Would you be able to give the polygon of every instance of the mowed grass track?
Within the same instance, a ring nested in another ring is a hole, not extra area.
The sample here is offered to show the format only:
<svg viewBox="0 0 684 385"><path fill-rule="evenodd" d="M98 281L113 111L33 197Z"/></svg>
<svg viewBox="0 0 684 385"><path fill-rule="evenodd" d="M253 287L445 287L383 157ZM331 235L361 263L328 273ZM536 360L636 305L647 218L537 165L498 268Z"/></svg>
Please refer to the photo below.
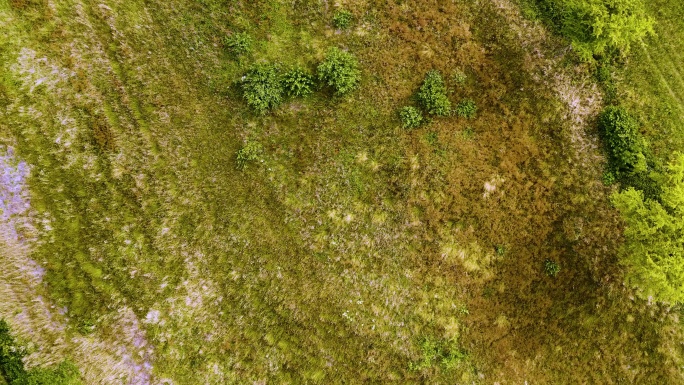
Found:
<svg viewBox="0 0 684 385"><path fill-rule="evenodd" d="M639 116L644 124L644 132L648 135L655 153L663 162L667 161L672 151L684 149L684 54L682 50L684 38L684 6L681 2L653 1L646 4L655 21L656 36L647 38L643 43L635 48L622 75L622 99L628 103Z"/></svg>
<svg viewBox="0 0 684 385"><path fill-rule="evenodd" d="M33 167L29 185L36 232L31 256L46 268L44 288L66 317L68 338L124 339L135 357L126 365L146 367L151 383L447 383L543 381L561 383L640 381L665 384L677 368L661 350L664 338L654 325L667 319L667 311L628 300L612 261L620 230L595 171L568 162L575 155L566 138L565 108L543 82L533 80L520 46L493 4L425 1L413 6L377 1L344 2L355 16L355 25L346 33L329 27L335 7L319 1L68 1L1 1L2 36L2 141ZM344 46L359 57L363 71L361 88L345 99L320 89L310 100L290 100L269 116L257 116L245 106L236 83L251 63L262 60L314 69L329 46ZM471 97L479 106L477 119L444 118L411 132L400 130L395 111L407 104L430 68L443 71L454 102ZM223 49L223 36L245 30L256 39L253 55L237 59ZM240 172L234 155L248 138L264 146L263 157ZM540 271L545 258L558 259L564 271L553 281ZM103 382L100 372L79 362L89 383ZM461 71L469 76L463 85L451 80ZM440 359L427 341L438 341ZM455 356L448 368L440 360Z"/></svg>

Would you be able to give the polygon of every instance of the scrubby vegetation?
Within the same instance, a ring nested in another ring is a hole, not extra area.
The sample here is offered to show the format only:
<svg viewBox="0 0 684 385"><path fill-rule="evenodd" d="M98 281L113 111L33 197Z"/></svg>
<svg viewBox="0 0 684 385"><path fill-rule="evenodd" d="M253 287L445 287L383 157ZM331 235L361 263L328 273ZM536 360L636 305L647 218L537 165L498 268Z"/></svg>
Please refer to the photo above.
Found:
<svg viewBox="0 0 684 385"><path fill-rule="evenodd" d="M335 27L339 29L346 29L350 27L353 19L352 13L346 10L338 10L334 15L332 20Z"/></svg>
<svg viewBox="0 0 684 385"><path fill-rule="evenodd" d="M631 47L645 37L654 34L654 19L647 14L643 0L539 0L538 4L557 32L569 39L579 58L583 60L591 60L596 57L615 55L627 55L630 51Z"/></svg>
<svg viewBox="0 0 684 385"><path fill-rule="evenodd" d="M678 153L667 167L662 188L662 195L659 200L648 199L643 192L631 187L612 196L612 202L621 213L626 223L625 235L626 241L623 250L623 263L628 267L628 280L639 289L639 293L645 298L651 297L657 300L673 304L684 302L684 220L684 154Z"/></svg>
<svg viewBox="0 0 684 385"><path fill-rule="evenodd" d="M304 97L308 96L313 92L314 82L313 76L301 68L297 67L292 69L284 74L282 80L285 91L289 97Z"/></svg>
<svg viewBox="0 0 684 385"><path fill-rule="evenodd" d="M675 0L634 1L562 0L365 2L169 0L102 2L16 1L0 4L0 221L0 314L34 342L1 351L8 367L37 383L57 383L77 372L71 365L34 369L35 362L62 362L65 353L78 364L83 383L274 384L640 383L675 384L684 382L681 311L681 156L671 156L684 145L684 84L680 71L684 10Z"/></svg>
<svg viewBox="0 0 684 385"><path fill-rule="evenodd" d="M336 95L343 95L348 93L357 88L360 80L361 72L358 67L358 62L355 56L348 52L339 49L334 47L329 49L323 62L318 67L318 76L321 81L328 86L333 89Z"/></svg>
<svg viewBox="0 0 684 385"><path fill-rule="evenodd" d="M263 148L260 143L250 140L237 152L236 159L237 164L239 169L244 169L249 162L253 162L258 160L263 151Z"/></svg>
<svg viewBox="0 0 684 385"><path fill-rule="evenodd" d="M225 37L224 42L225 47L229 50L231 54L237 57L247 54L251 51L253 42L251 37L248 33L242 32L237 32Z"/></svg>
<svg viewBox="0 0 684 385"><path fill-rule="evenodd" d="M549 259L546 259L543 264L543 269L545 274L550 277L556 277L560 271L560 267L557 262L554 261Z"/></svg>
<svg viewBox="0 0 684 385"><path fill-rule="evenodd" d="M475 103L472 99L465 99L457 104L455 111L456 115L469 119L474 117L477 111L477 107Z"/></svg>
<svg viewBox="0 0 684 385"><path fill-rule="evenodd" d="M242 80L243 95L248 105L252 107L258 114L263 114L279 105L282 101L283 88L278 73L276 65L260 63L253 66L245 75Z"/></svg>
<svg viewBox="0 0 684 385"><path fill-rule="evenodd" d="M435 115L446 116L451 113L451 103L447 95L447 92L445 84L441 74L439 71L431 70L427 74L418 92L417 97L424 109L430 114Z"/></svg>
<svg viewBox="0 0 684 385"><path fill-rule="evenodd" d="M411 106L407 106L400 109L399 115L403 128L408 129L416 128L420 126L423 121L423 117L421 112L418 108Z"/></svg>
<svg viewBox="0 0 684 385"><path fill-rule="evenodd" d="M5 321L0 319L0 375L4 380L7 385L81 385L79 370L71 363L67 361L61 363L54 368L49 369L39 368L39 367L26 370L22 360L26 353L25 349L17 344L10 332L9 326Z"/></svg>

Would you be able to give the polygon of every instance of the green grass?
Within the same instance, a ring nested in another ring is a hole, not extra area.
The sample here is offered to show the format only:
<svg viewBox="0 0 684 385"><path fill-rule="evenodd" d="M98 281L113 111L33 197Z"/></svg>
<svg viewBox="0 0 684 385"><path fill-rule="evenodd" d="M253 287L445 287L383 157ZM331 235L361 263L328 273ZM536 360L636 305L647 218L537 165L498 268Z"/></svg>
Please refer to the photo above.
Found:
<svg viewBox="0 0 684 385"><path fill-rule="evenodd" d="M53 11L30 5L21 11L2 3L2 84L9 110L0 117L2 143L14 143L19 156L35 167L29 184L40 235L32 256L47 267L45 282L55 304L66 307L73 327L93 324L92 338L112 333L111 316L124 306L134 309L154 353L154 376L193 385L199 377L210 383L448 383L497 380L519 381L529 359L541 361L528 375L540 382L594 382L633 373L624 367L631 364L645 383L666 377L659 339L646 309L615 294L617 283L596 288L596 282L616 274L611 261L619 228L604 196L588 187L601 176L567 163L559 101L524 68L525 55L494 7L455 2L436 10L424 3L412 10L416 20L434 20L425 33L416 34L400 4L354 9L355 33L335 34L330 25L333 13L315 2L205 2L157 1L58 3ZM286 100L267 115L256 115L242 98L240 78L254 62L278 63L284 68L302 67L312 73L330 47L345 47L357 57L363 75L357 89L344 99L317 91L307 98ZM454 100L470 100L479 107L474 118L440 117L408 132L399 128L395 111L408 104L430 69L452 74L459 67L467 80L444 78ZM411 364L425 361L421 335L437 341L459 341L459 346L438 351L448 363L412 371ZM253 38L251 54L238 59L221 45L227 33L245 32ZM251 141L261 144L260 160L241 170L236 167L236 154ZM558 260L564 271L554 280L539 280L540 255ZM159 312L164 324L143 323L151 309ZM20 57L39 74L29 75L16 66ZM570 241L567 228L581 232L582 242ZM497 184L496 190L484 199L485 183ZM59 82L51 67L71 76ZM615 355L615 361L596 360L596 354ZM506 245L506 253L497 253L490 245ZM30 90L40 76L50 81ZM481 296L484 286L492 288L488 299ZM474 26L466 34L457 25ZM625 321L635 311L637 323Z"/></svg>

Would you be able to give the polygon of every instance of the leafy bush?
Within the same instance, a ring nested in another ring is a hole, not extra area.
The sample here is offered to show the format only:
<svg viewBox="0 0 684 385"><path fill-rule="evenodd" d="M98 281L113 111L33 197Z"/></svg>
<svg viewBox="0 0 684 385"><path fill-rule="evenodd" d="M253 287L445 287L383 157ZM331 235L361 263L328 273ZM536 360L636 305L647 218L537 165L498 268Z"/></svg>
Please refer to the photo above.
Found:
<svg viewBox="0 0 684 385"><path fill-rule="evenodd" d="M288 96L303 97L310 95L313 91L314 82L312 75L300 68L296 68L287 72L283 77L282 81L284 89Z"/></svg>
<svg viewBox="0 0 684 385"><path fill-rule="evenodd" d="M458 70L454 72L452 76L452 80L457 84L462 84L466 82L468 77L467 76L463 71L459 70Z"/></svg>
<svg viewBox="0 0 684 385"><path fill-rule="evenodd" d="M272 109L279 105L282 101L283 88L278 76L277 68L273 65L269 64L255 64L242 79L243 94L248 104L259 113L263 114L270 109Z"/></svg>
<svg viewBox="0 0 684 385"><path fill-rule="evenodd" d="M263 149L260 143L253 141L247 141L244 147L240 149L237 153L236 157L236 161L239 168L244 169L248 163L259 159Z"/></svg>
<svg viewBox="0 0 684 385"><path fill-rule="evenodd" d="M608 106L600 115L598 121L599 134L601 135L608 154L611 167L619 178L622 174L628 174L646 171L647 166L645 157L643 153L644 146L644 142L638 130L639 126L636 120L622 107Z"/></svg>
<svg viewBox="0 0 684 385"><path fill-rule="evenodd" d="M590 60L595 56L599 56L607 54L619 54L624 55L628 53L632 44L649 35L654 34L654 20L647 15L643 0L539 0L540 8L557 32L566 37L570 40L574 49L582 60Z"/></svg>
<svg viewBox="0 0 684 385"><path fill-rule="evenodd" d="M403 128L408 129L416 128L420 126L423 120L423 116L419 109L411 106L406 106L401 109L399 114L402 125Z"/></svg>
<svg viewBox="0 0 684 385"><path fill-rule="evenodd" d="M639 295L644 298L652 297L659 301L675 304L684 302L684 220L684 155L677 153L673 161L667 166L662 185L662 192L660 201L646 198L643 192L630 187L611 196L612 203L620 212L625 222L625 242L621 251L621 261L627 268L627 281L639 289Z"/></svg>
<svg viewBox="0 0 684 385"><path fill-rule="evenodd" d="M468 358L468 354L460 349L456 341L438 340L430 337L426 337L421 339L419 347L420 349L421 357L419 361L410 363L410 370L419 371L430 368L434 366L438 366L444 370L448 370L452 369Z"/></svg>
<svg viewBox="0 0 684 385"><path fill-rule="evenodd" d="M546 259L543 264L543 267L545 274L551 277L555 277L560 271L560 267L557 262L554 261L549 259Z"/></svg>
<svg viewBox="0 0 684 385"><path fill-rule="evenodd" d="M22 359L26 354L25 350L17 345L10 332L9 326L4 320L0 320L0 374L4 380L8 385L81 385L79 369L67 360L63 362L53 369L33 368L27 371L24 367Z"/></svg>
<svg viewBox="0 0 684 385"><path fill-rule="evenodd" d="M250 35L244 32L239 33L235 33L229 36L225 37L224 42L225 47L235 56L240 56L250 52L252 45L252 40Z"/></svg>
<svg viewBox="0 0 684 385"><path fill-rule="evenodd" d="M318 67L318 73L319 79L332 88L337 95L343 95L353 90L358 87L361 72L358 68L358 63L356 57L349 53L334 47L328 51L325 59Z"/></svg>
<svg viewBox="0 0 684 385"><path fill-rule="evenodd" d="M419 90L417 97L424 109L430 114L445 116L449 115L451 111L451 103L447 96L447 91L441 73L433 69L432 71L428 72L424 81Z"/></svg>
<svg viewBox="0 0 684 385"><path fill-rule="evenodd" d="M477 107L475 103L472 99L465 99L459 103L456 107L455 111L458 116L470 119L470 118L474 117L477 111Z"/></svg>
<svg viewBox="0 0 684 385"><path fill-rule="evenodd" d="M350 11L344 10L338 10L334 15L332 20L335 27L339 29L346 29L350 27L353 17Z"/></svg>

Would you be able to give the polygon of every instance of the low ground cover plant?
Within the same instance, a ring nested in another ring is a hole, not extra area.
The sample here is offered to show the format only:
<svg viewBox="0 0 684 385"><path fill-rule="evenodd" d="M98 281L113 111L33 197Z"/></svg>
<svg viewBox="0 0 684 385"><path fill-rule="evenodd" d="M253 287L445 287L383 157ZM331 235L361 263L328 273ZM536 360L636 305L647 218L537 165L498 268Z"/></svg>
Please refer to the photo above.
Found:
<svg viewBox="0 0 684 385"><path fill-rule="evenodd" d="M323 83L333 89L336 95L344 95L356 89L359 85L361 72L358 67L358 62L356 58L353 54L342 50L336 47L329 49L323 62L318 67L318 77Z"/></svg>
<svg viewBox="0 0 684 385"><path fill-rule="evenodd" d="M402 125L403 129L410 129L419 127L423 121L423 117L421 112L418 108L411 106L407 106L400 109L399 115Z"/></svg>
<svg viewBox="0 0 684 385"><path fill-rule="evenodd" d="M447 90L440 71L433 70L428 72L418 92L417 97L422 106L428 114L446 116L450 114L451 110L451 103L447 95Z"/></svg>
<svg viewBox="0 0 684 385"><path fill-rule="evenodd" d="M282 101L283 87L278 75L278 71L276 66L271 64L260 63L252 66L243 78L241 84L243 91L243 95L248 105L254 109L258 114L263 114L279 105Z"/></svg>
<svg viewBox="0 0 684 385"><path fill-rule="evenodd" d="M253 42L251 36L247 33L243 32L239 32L225 37L224 41L224 45L229 51L233 55L237 57L244 55L250 52L252 48Z"/></svg>
<svg viewBox="0 0 684 385"><path fill-rule="evenodd" d="M346 10L338 10L334 15L332 21L334 26L339 29L346 29L350 27L353 19L352 13Z"/></svg>
<svg viewBox="0 0 684 385"><path fill-rule="evenodd" d="M314 82L313 76L303 69L298 67L292 69L283 75L282 81L284 89L287 95L291 97L304 97L308 96L313 92Z"/></svg>

